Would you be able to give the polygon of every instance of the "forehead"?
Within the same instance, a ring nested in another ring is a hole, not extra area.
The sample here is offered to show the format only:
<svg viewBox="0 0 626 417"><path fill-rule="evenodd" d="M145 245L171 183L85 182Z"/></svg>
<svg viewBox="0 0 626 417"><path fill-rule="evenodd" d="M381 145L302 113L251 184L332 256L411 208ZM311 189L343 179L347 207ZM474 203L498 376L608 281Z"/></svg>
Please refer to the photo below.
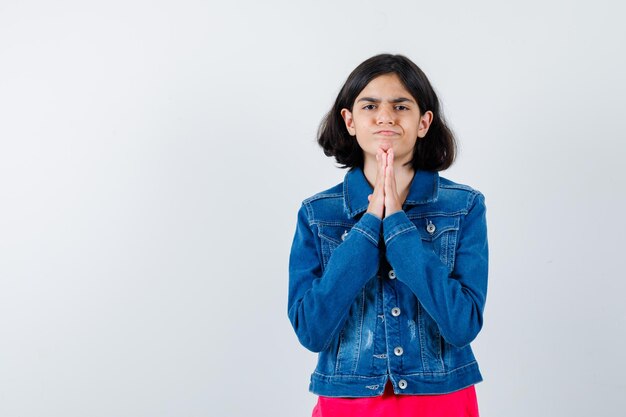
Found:
<svg viewBox="0 0 626 417"><path fill-rule="evenodd" d="M357 99L365 96L383 98L397 98L402 97L409 98L414 100L414 98L406 88L396 73L390 73L378 76L372 79L360 93L357 97Z"/></svg>

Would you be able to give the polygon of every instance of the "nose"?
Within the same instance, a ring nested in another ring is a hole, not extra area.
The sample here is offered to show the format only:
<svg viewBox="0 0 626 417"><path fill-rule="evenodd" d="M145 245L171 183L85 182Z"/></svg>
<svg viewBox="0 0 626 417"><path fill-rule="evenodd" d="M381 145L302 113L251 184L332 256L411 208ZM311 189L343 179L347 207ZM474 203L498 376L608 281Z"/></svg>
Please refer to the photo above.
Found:
<svg viewBox="0 0 626 417"><path fill-rule="evenodd" d="M391 112L384 106L380 106L377 115L376 123L379 125L388 124L394 124L393 116Z"/></svg>

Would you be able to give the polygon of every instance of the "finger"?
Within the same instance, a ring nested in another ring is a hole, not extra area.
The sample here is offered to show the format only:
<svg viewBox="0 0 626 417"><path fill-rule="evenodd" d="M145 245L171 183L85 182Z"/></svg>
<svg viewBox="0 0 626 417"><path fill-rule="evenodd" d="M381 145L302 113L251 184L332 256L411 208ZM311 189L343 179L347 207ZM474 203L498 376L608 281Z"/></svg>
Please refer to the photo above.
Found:
<svg viewBox="0 0 626 417"><path fill-rule="evenodd" d="M377 174L378 180L378 184L380 187L384 187L385 170L387 157L386 158L386 153L380 148L379 147L378 151L380 154L380 161L378 169L378 176Z"/></svg>
<svg viewBox="0 0 626 417"><path fill-rule="evenodd" d="M394 156L393 151L389 150L391 151L388 156L388 159L389 173L391 190L395 193L396 189L395 177L394 164L393 165L394 160Z"/></svg>
<svg viewBox="0 0 626 417"><path fill-rule="evenodd" d="M391 156L391 187L393 188L393 192L397 194L396 187L397 187L396 180L396 171L394 167L393 163L396 157L396 156L392 151Z"/></svg>
<svg viewBox="0 0 626 417"><path fill-rule="evenodd" d="M390 149L387 154L387 163L385 177L385 191L391 195L395 195L395 179L393 161L393 151Z"/></svg>
<svg viewBox="0 0 626 417"><path fill-rule="evenodd" d="M392 169L392 165L387 165L385 169L385 182L384 180L385 188L385 192L387 193L391 193L392 189L391 188L392 172L389 171Z"/></svg>

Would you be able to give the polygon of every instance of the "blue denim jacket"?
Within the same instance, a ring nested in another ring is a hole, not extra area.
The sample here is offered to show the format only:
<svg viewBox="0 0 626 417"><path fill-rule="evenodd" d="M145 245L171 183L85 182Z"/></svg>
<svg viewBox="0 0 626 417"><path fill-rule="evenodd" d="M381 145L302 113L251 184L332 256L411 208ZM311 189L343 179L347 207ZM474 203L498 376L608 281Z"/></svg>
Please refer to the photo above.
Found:
<svg viewBox="0 0 626 417"><path fill-rule="evenodd" d="M304 200L299 210L289 261L288 316L301 345L318 354L317 365L310 379L309 392L330 397L368 397L381 395L389 377L396 394L440 394L452 392L482 381L482 376L470 345L481 329L486 298L488 270L488 250L485 197L477 190L442 177L435 171L416 171L402 210L381 219L366 211L369 203L367 197L373 190L359 167L347 172L343 182Z"/></svg>

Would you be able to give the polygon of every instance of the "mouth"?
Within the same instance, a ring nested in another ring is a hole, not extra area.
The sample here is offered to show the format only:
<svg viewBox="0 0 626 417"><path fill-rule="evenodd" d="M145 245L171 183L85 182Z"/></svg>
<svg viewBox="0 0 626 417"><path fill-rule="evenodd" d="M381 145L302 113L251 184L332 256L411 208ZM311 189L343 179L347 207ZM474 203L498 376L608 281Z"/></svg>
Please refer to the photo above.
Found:
<svg viewBox="0 0 626 417"><path fill-rule="evenodd" d="M381 130L374 132L374 134L384 136L390 136L399 135L399 133L391 130Z"/></svg>

